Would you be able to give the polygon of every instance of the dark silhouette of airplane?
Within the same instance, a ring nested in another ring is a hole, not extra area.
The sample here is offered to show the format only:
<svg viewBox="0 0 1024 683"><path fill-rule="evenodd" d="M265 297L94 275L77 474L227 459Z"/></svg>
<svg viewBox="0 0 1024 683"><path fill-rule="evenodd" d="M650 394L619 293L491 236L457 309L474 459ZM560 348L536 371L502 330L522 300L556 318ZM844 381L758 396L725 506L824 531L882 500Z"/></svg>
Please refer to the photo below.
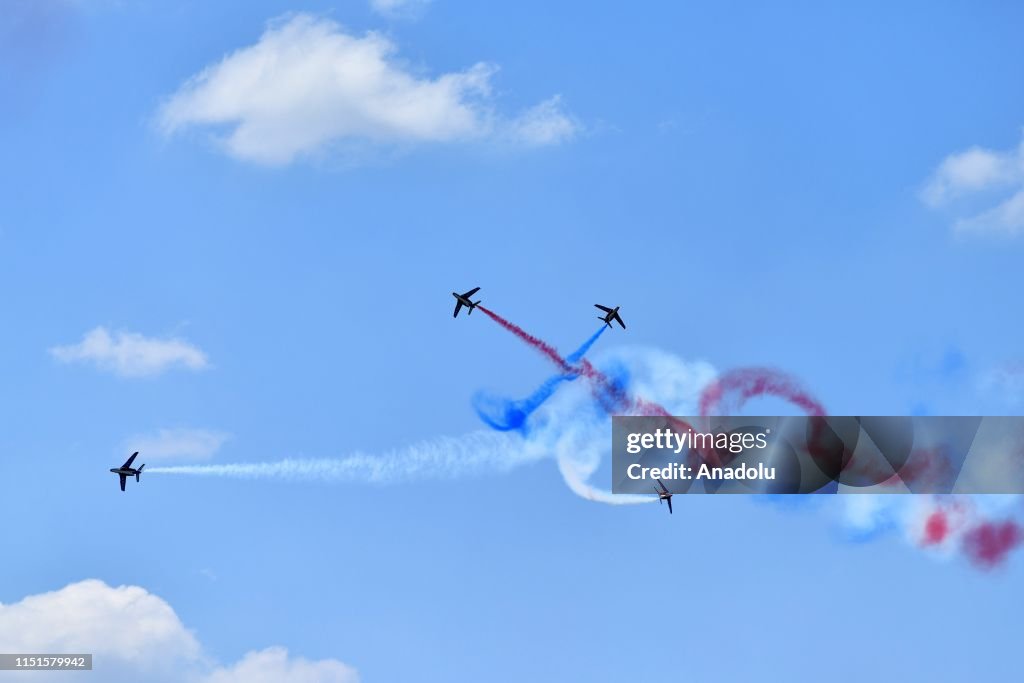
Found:
<svg viewBox="0 0 1024 683"><path fill-rule="evenodd" d="M605 322L608 327L611 327L611 323L614 319L623 329L627 329L618 313L620 307L611 308L603 306L599 304L595 304L595 306L605 312L606 315L597 317Z"/></svg>
<svg viewBox="0 0 1024 683"><path fill-rule="evenodd" d="M132 464L139 452L134 452L120 468L111 468L110 472L118 474L120 479L120 485L121 491L125 491L125 485L127 477L134 476L137 482L140 481L140 475L145 465L143 463L138 469L132 468Z"/></svg>
<svg viewBox="0 0 1024 683"><path fill-rule="evenodd" d="M451 292L457 301L453 317L457 317L462 307L466 306L468 310L467 314L471 314L472 311L481 301L472 302L471 298L481 287L476 287L462 294Z"/></svg>
<svg viewBox="0 0 1024 683"><path fill-rule="evenodd" d="M656 479L658 486L656 486L656 491L659 497L659 504L663 501L667 501L670 514L672 514L672 503L671 501L673 494L669 492L660 479Z"/></svg>

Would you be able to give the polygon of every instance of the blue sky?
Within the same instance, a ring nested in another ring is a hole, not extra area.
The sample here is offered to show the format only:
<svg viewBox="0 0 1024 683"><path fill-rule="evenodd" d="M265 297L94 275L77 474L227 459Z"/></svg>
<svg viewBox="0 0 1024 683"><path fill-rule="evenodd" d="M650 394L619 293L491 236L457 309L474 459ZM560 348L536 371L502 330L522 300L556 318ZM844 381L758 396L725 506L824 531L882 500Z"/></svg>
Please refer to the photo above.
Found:
<svg viewBox="0 0 1024 683"><path fill-rule="evenodd" d="M569 353L595 331L594 302L620 305L629 330L604 334L594 352L657 349L688 366L775 365L799 377L836 414L999 414L1019 411L1024 183L1023 9L1007 3L494 3L438 1L376 12L369 2L247 3L78 0L40 4L18 1L0 11L0 505L9 559L0 565L0 600L9 610L26 598L96 578L107 586L141 586L155 614L164 600L181 622L165 669L141 673L123 661L125 680L182 680L175 667L245 680L244 659L252 651L285 646L293 678L319 681L627 681L672 672L692 680L1007 680L1016 671L1020 558L991 572L978 572L960 558L918 552L900 533L850 544L837 502L808 510L781 508L742 497L679 500L672 518L652 505L608 506L573 496L551 458L511 471L378 484L146 476L122 495L108 470L148 439L190 436L147 466L376 454L481 429L470 399L480 388L523 397L551 374L551 367L481 315L452 321L450 291L481 285L484 303ZM250 89L234 87L246 64L215 71L235 51L273 44L274 33L303 20L320 32L326 59L362 54L380 83L324 98L315 67L304 92L270 76ZM96 616L97 630L125 633L125 647L154 645L135 640L129 610ZM101 326L111 337L75 361L51 350L75 346ZM329 663L308 679L295 658ZM396 101L411 102L407 116L389 118ZM231 137L248 124L257 131L251 140Z"/></svg>

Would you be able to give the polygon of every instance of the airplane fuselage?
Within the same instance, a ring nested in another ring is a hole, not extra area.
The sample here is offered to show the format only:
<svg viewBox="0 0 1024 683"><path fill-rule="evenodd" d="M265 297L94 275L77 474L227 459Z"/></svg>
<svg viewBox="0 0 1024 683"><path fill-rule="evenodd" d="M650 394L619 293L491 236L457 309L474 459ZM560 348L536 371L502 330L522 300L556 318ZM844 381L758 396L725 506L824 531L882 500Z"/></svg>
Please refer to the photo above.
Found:
<svg viewBox="0 0 1024 683"><path fill-rule="evenodd" d="M452 292L452 295L461 303L471 309L478 305L469 299L455 292Z"/></svg>
<svg viewBox="0 0 1024 683"><path fill-rule="evenodd" d="M453 316L456 318L463 307L467 307L467 315L472 313L475 307L481 303L480 301L473 302L471 298L480 290L479 286L462 293L452 291L452 295L457 301Z"/></svg>
<svg viewBox="0 0 1024 683"><path fill-rule="evenodd" d="M456 309L456 314L458 313L458 309L464 306L467 308L467 314L471 313L480 302L474 302L468 297L453 291L452 294L458 302Z"/></svg>
<svg viewBox="0 0 1024 683"><path fill-rule="evenodd" d="M125 490L126 480L130 477L134 477L136 481L140 481L140 476L146 464L143 464L138 468L131 467L139 453L136 450L119 468L110 468L110 472L119 475L120 485L121 492Z"/></svg>

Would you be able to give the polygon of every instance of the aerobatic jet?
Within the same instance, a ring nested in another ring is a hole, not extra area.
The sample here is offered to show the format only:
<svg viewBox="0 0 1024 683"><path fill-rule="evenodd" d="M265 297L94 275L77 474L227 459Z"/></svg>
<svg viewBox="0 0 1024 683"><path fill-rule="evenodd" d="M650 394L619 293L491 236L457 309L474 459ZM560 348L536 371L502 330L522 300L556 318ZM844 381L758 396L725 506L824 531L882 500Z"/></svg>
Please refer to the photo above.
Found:
<svg viewBox="0 0 1024 683"><path fill-rule="evenodd" d="M625 326L621 318L618 313L620 307L610 308L596 303L595 306L606 313L606 315L597 317L605 322L608 327L611 327L611 323L614 319L624 330Z"/></svg>
<svg viewBox="0 0 1024 683"><path fill-rule="evenodd" d="M462 294L451 292L457 301L453 317L457 317L462 307L466 306L468 310L467 314L471 314L472 311L481 301L472 302L471 298L481 287L476 287Z"/></svg>
<svg viewBox="0 0 1024 683"><path fill-rule="evenodd" d="M659 498L659 504L663 501L667 501L670 514L672 514L672 503L671 501L673 494L669 492L660 479L656 479L659 485L655 487Z"/></svg>
<svg viewBox="0 0 1024 683"><path fill-rule="evenodd" d="M140 475L145 465L144 464L136 469L131 466L133 462L139 453L135 451L121 467L117 468L111 468L110 472L114 473L119 475L121 491L125 491L126 478L133 475L138 483L140 479Z"/></svg>

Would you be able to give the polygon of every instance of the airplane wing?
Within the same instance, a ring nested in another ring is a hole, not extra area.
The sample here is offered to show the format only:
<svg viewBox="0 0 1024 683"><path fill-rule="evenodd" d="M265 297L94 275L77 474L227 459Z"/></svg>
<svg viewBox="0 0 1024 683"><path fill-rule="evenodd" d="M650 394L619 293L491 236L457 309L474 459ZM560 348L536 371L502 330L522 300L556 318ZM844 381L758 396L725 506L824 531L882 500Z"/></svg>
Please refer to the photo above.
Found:
<svg viewBox="0 0 1024 683"><path fill-rule="evenodd" d="M623 329L627 329L618 313L617 312L613 314L613 319L618 322L618 323L622 328Z"/></svg>
<svg viewBox="0 0 1024 683"><path fill-rule="evenodd" d="M121 491L125 491L126 477L126 475L122 474L120 474L120 487Z"/></svg>
<svg viewBox="0 0 1024 683"><path fill-rule="evenodd" d="M463 306L463 304L461 300L457 300L457 303L454 312L453 317L457 317L460 311Z"/></svg>
<svg viewBox="0 0 1024 683"><path fill-rule="evenodd" d="M668 492L668 490L660 479L656 479L661 490L662 491L666 493Z"/></svg>
<svg viewBox="0 0 1024 683"><path fill-rule="evenodd" d="M611 313L613 309L603 306L604 305L595 304L595 308L596 307L607 313Z"/></svg>
<svg viewBox="0 0 1024 683"><path fill-rule="evenodd" d="M479 292L480 287L475 287L477 288L472 289L467 292L463 293L462 296L466 298L472 297L478 290Z"/></svg>
<svg viewBox="0 0 1024 683"><path fill-rule="evenodd" d="M124 464L124 465L121 467L126 468L132 467L131 466L138 454L138 452L134 452Z"/></svg>
<svg viewBox="0 0 1024 683"><path fill-rule="evenodd" d="M667 499L668 507L671 515L672 513L672 502L671 497Z"/></svg>

